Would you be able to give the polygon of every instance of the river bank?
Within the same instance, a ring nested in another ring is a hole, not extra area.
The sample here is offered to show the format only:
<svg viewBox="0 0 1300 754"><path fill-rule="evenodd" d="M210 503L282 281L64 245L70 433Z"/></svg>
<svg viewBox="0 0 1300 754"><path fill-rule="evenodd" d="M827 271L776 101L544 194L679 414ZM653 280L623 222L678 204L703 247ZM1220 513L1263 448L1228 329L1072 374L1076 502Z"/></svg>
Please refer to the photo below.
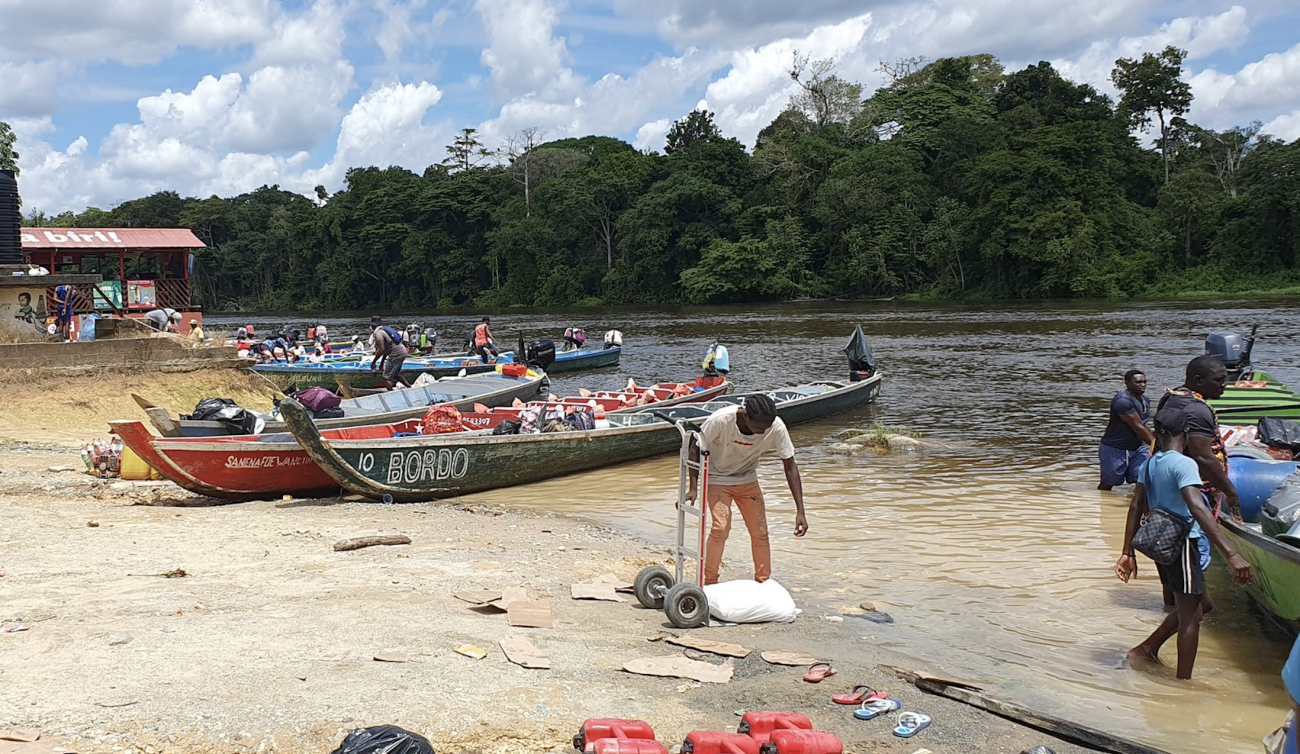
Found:
<svg viewBox="0 0 1300 754"><path fill-rule="evenodd" d="M438 752L563 752L583 718L606 716L643 718L672 746L691 729L735 729L738 710L798 710L845 739L848 751L913 752L1018 751L1044 742L1062 754L1081 750L957 703L924 694L873 669L880 663L943 672L934 662L875 646L876 624L839 614L843 607L813 585L789 584L805 613L793 624L702 629L695 633L755 650L736 664L732 682L720 685L630 675L620 668L632 658L689 655L717 665L725 659L647 640L668 630L663 614L626 603L573 601L569 584L610 572L629 580L646 564L667 562L664 549L574 518L524 514L470 504L379 506L335 499L277 501L213 507L169 484L130 484L48 469L78 463L68 450L27 446L0 449L0 585L5 621L22 621L30 630L0 635L0 684L4 689L0 726L34 727L85 752L328 752L352 728L393 722L428 736ZM892 720L858 721L828 697L859 682L882 688L935 718L935 724L911 742L891 736ZM509 628L505 616L475 611L452 592L524 585L551 600L555 623L552 629ZM765 650L801 650L834 663L840 673L820 685L804 683L801 669L770 665L757 656ZM496 642L523 635L551 658L552 670L527 670L507 662ZM331 544L343 538L382 533L406 534L412 544L335 553ZM451 651L466 642L489 650L479 662ZM407 662L375 662L381 653L399 653ZM729 574L739 576L747 564L732 560Z"/></svg>

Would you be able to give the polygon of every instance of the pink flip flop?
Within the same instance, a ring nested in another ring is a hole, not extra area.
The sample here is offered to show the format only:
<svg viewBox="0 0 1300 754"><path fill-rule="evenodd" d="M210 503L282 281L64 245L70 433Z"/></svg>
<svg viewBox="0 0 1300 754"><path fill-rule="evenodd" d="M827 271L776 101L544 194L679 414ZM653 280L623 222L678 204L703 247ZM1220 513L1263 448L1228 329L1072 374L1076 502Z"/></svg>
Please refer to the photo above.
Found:
<svg viewBox="0 0 1300 754"><path fill-rule="evenodd" d="M818 683L831 676L835 675L838 671L829 663L815 663L803 677L803 680L810 683Z"/></svg>
<svg viewBox="0 0 1300 754"><path fill-rule="evenodd" d="M850 692L846 693L836 694L832 695L832 701L837 704L844 705L859 705L865 702L885 698L887 694L882 691L878 691L866 685L859 685L853 687Z"/></svg>

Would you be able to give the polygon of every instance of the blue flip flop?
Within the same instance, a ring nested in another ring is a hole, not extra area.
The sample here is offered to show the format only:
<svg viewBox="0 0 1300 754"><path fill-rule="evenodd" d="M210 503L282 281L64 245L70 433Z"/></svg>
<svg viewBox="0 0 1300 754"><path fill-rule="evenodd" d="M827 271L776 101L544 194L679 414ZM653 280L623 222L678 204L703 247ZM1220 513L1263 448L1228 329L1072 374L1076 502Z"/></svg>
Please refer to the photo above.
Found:
<svg viewBox="0 0 1300 754"><path fill-rule="evenodd" d="M880 699L870 700L862 704L860 709L854 711L854 717L861 720L870 720L887 713L896 711L901 708L901 703L894 699L886 698Z"/></svg>
<svg viewBox="0 0 1300 754"><path fill-rule="evenodd" d="M911 738L931 724L932 718L924 713L908 711L910 712L904 712L899 715L899 725L893 729L893 734L898 737L903 738Z"/></svg>

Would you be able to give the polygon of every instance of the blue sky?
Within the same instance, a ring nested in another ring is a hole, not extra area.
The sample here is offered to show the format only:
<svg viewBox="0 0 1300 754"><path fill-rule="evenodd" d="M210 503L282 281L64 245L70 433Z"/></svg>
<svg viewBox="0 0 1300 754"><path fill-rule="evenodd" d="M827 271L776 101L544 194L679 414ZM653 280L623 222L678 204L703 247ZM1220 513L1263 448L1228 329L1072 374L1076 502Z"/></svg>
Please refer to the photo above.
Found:
<svg viewBox="0 0 1300 754"><path fill-rule="evenodd" d="M880 84L877 63L902 57L993 52L1011 69L1046 58L1068 75L1108 91L1113 60L1174 44L1191 52L1185 72L1196 98L1190 118L1213 129L1262 120L1266 131L1289 141L1300 137L1300 5L1279 0L1240 2L1134 0L1064 3L1054 0L714 0L453 0L0 0L0 16L15 33L0 35L0 114L18 133L25 207L53 213L115 204L165 188L187 195L232 195L272 183L309 194L317 183L337 190L348 167L392 164L419 170L441 159L455 130L474 126L492 149L523 128L538 127L550 139L594 133L623 137L641 149L660 149L669 123L702 103L715 111L721 129L747 143L784 108L792 85L784 71L794 50L838 61L837 73L873 89Z"/></svg>

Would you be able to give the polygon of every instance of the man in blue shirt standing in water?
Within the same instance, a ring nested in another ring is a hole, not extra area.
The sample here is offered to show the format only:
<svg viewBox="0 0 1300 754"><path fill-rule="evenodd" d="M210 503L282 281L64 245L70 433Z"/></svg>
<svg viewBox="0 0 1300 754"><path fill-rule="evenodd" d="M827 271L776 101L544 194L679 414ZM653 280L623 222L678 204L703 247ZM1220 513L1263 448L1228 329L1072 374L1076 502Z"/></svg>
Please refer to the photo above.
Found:
<svg viewBox="0 0 1300 754"><path fill-rule="evenodd" d="M1108 425L1101 439L1099 450L1100 470L1099 490L1109 490L1116 486L1136 483L1138 471L1149 457L1149 447L1154 438L1147 426L1150 414L1150 401L1144 394L1147 387L1147 377L1139 370L1131 370L1124 375L1125 388L1111 400Z"/></svg>

